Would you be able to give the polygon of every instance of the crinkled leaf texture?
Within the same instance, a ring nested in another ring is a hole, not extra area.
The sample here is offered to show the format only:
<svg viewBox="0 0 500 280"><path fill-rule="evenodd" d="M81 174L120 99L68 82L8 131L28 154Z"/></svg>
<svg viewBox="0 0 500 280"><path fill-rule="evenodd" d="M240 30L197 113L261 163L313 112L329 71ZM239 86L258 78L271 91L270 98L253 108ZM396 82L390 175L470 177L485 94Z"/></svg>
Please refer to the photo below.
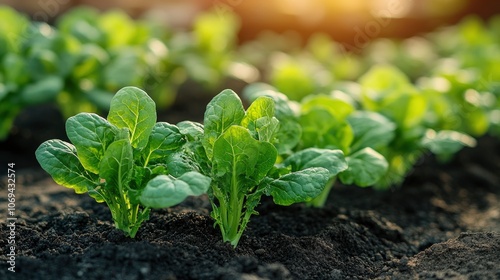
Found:
<svg viewBox="0 0 500 280"><path fill-rule="evenodd" d="M272 142L275 135L278 131L279 127L279 121L274 117L275 105L273 99L269 97L261 96L256 99L250 106L247 110L244 118L242 119L241 124L244 127L248 128L253 135L253 137L261 141Z"/></svg>
<svg viewBox="0 0 500 280"><path fill-rule="evenodd" d="M170 175L160 175L149 181L142 193L140 197L140 200L143 205L154 208L161 208L173 206L183 201L189 196L197 196L206 192L210 185L211 179L197 172L190 171L177 178Z"/></svg>

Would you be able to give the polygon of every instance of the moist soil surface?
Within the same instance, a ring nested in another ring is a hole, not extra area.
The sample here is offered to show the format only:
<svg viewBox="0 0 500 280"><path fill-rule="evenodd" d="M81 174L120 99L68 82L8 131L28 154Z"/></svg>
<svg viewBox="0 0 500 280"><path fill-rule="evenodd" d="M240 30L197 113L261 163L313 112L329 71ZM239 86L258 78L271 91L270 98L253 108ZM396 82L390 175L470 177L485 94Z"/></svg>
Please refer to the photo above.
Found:
<svg viewBox="0 0 500 280"><path fill-rule="evenodd" d="M152 211L150 220L145 223L133 240L114 228L108 208L85 195L77 195L72 190L59 186L39 167L34 158L34 149L44 140L51 138L65 139L64 132L52 131L36 122L41 119L36 117L24 126L30 129L14 129L12 135L0 145L1 172L0 183L2 194L0 198L1 228L0 251L0 279L356 279L500 279L500 139L486 136L479 139L477 147L464 149L450 162L442 165L431 156L424 156L400 187L385 191L336 184L324 209L309 208L302 204L283 207L274 205L271 199L264 197L257 210L261 214L253 216L237 248L223 242L219 231L210 215L210 204L206 196L192 197L172 208ZM9 162L16 163L15 248L15 273L8 271L9 246L7 237L11 231L7 226L7 166ZM47 109L39 111L30 108L29 113L51 120L51 127L63 124L58 115ZM16 122L18 126L24 121L22 114Z"/></svg>

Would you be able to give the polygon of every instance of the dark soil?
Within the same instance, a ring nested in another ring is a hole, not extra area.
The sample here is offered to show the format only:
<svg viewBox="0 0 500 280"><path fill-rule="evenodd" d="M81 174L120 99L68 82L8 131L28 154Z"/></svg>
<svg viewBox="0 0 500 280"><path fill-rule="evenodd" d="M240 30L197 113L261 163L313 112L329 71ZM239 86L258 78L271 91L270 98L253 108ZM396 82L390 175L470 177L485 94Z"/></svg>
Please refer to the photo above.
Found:
<svg viewBox="0 0 500 280"><path fill-rule="evenodd" d="M127 238L113 226L109 210L86 195L76 195L72 190L56 185L37 165L33 155L38 142L48 131L39 126L33 130L26 146L12 137L1 144L0 155L2 167L0 207L2 236L0 243L0 279L350 279L500 279L500 139L491 137L480 138L476 148L462 150L454 160L446 164L437 163L433 157L425 156L401 187L384 192L341 185L335 186L326 207L322 209L312 209L300 204L289 207L275 206L270 199L264 198L258 209L260 215L253 217L236 250L221 241L220 233L209 214L210 205L206 197L190 198L178 206L152 212L151 217L139 231L135 239ZM7 208L6 171L8 162L16 162L16 273L9 272L6 215Z"/></svg>

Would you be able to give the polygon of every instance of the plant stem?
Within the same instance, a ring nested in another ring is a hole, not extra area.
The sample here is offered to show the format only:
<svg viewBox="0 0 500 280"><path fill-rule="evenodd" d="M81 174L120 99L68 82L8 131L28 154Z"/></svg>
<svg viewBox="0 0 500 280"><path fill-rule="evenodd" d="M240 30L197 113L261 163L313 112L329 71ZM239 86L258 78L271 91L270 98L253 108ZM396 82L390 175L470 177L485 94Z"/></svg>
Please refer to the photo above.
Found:
<svg viewBox="0 0 500 280"><path fill-rule="evenodd" d="M229 242L235 247L238 243L241 236L240 226L241 222L243 203L243 197L239 196L237 182L236 178L233 178L231 185L231 191L229 195L229 206L226 210L225 216L227 217L227 223L225 228L225 232L222 232L224 241Z"/></svg>
<svg viewBox="0 0 500 280"><path fill-rule="evenodd" d="M307 205L313 207L320 208L324 207L328 198L330 192L336 180L336 176L333 176L327 183L325 187L321 193L315 198L309 202L307 202Z"/></svg>

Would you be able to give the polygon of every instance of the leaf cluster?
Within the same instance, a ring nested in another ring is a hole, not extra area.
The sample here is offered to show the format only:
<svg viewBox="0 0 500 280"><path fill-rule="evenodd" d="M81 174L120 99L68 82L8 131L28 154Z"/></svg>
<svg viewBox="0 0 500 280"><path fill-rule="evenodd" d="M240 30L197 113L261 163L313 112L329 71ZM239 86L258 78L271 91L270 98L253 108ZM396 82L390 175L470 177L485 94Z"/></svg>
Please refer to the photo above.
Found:
<svg viewBox="0 0 500 280"><path fill-rule="evenodd" d="M177 126L164 122L156 122L156 109L154 101L143 91L134 87L125 87L116 93L111 101L109 116L105 119L93 113L80 113L68 119L66 123L66 130L71 143L55 139L42 143L36 152L36 157L43 169L51 175L56 183L74 189L76 193L87 193L98 202L105 202L109 208L116 226L129 236L134 237L141 224L149 218L150 208L159 208L168 207L182 202L187 196L205 193L210 183L210 178L202 175L195 169L171 170L167 159L182 149L187 140Z"/></svg>

